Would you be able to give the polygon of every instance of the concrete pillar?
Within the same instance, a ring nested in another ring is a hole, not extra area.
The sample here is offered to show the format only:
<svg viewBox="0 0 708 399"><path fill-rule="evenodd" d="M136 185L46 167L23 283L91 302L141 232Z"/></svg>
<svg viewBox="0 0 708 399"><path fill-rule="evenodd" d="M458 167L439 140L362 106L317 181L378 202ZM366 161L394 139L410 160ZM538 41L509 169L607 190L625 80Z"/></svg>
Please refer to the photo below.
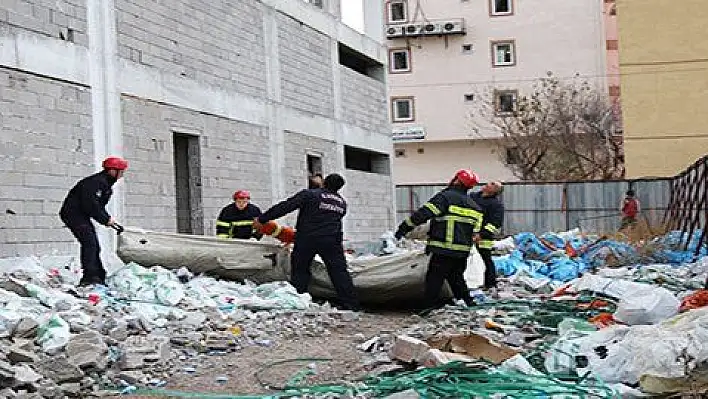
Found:
<svg viewBox="0 0 708 399"><path fill-rule="evenodd" d="M363 10L364 14L363 18L364 22L364 31L366 35L380 43L384 43L384 2L381 0L363 0Z"/></svg>
<svg viewBox="0 0 708 399"><path fill-rule="evenodd" d="M279 53L278 27L275 8L267 7L263 15L264 21L264 44L266 51L265 63L266 69L267 103L268 127L270 142L271 194L271 202L275 203L285 197L284 172L283 174L285 159L284 134L279 115L281 100L281 83Z"/></svg>
<svg viewBox="0 0 708 399"><path fill-rule="evenodd" d="M100 170L102 160L109 155L123 156L120 92L118 86L118 64L116 15L115 4L113 0L87 0L87 21L89 41L89 78L92 96L92 116L94 147L94 155L96 170ZM116 261L115 252L117 241L112 230L99 227L98 231L100 243L104 249L101 253L104 263L109 264ZM121 219L124 214L125 191L122 181L114 185L114 194L107 207L108 212L117 220L122 223L130 223Z"/></svg>

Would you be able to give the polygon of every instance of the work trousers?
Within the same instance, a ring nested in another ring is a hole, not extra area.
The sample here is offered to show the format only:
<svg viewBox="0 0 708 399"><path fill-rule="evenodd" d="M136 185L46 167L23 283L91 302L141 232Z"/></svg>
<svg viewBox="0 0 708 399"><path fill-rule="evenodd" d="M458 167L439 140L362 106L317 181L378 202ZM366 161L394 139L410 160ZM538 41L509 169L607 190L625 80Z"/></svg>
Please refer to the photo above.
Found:
<svg viewBox="0 0 708 399"><path fill-rule="evenodd" d="M354 286L352 278L347 269L347 265L341 240L327 237L296 237L293 252L291 258L291 283L299 293L307 292L312 276L311 265L315 256L319 255L325 264L329 276L331 280L342 308L353 310L359 310L360 306Z"/></svg>
<svg viewBox="0 0 708 399"><path fill-rule="evenodd" d="M67 226L78 241L80 245L80 258L83 274L79 284L81 285L96 284L105 284L106 272L102 264L100 257L100 247L97 235L93 225L90 221L87 223Z"/></svg>
<svg viewBox="0 0 708 399"><path fill-rule="evenodd" d="M444 281L447 281L455 299L462 299L469 306L474 303L470 295L469 289L464 278L464 272L467 266L467 258L459 258L446 256L433 253L431 256L425 280L425 294L424 292L425 306L428 308L435 308L443 306L445 302L440 295Z"/></svg>
<svg viewBox="0 0 708 399"><path fill-rule="evenodd" d="M478 247L477 250L485 264L484 281L484 288L486 289L497 288L496 268L492 256L492 250Z"/></svg>

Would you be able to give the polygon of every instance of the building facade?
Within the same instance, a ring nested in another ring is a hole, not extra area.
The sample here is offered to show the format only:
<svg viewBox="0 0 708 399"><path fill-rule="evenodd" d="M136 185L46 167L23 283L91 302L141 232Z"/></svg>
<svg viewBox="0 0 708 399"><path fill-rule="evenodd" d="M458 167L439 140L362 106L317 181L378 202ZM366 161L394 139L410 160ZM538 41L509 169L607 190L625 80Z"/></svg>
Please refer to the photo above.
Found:
<svg viewBox="0 0 708 399"><path fill-rule="evenodd" d="M708 40L704 33L705 24L708 19L708 4L699 0L690 0L681 4L688 6L677 8L674 3L657 0L648 0L640 4L627 0L617 0L617 10L619 25L620 60L626 169L628 177L659 176L674 176L708 152L708 82Z"/></svg>
<svg viewBox="0 0 708 399"><path fill-rule="evenodd" d="M122 155L131 163L110 204L110 211L122 224L156 230L213 235L216 216L237 188L251 190L253 202L265 208L305 187L308 174L339 172L348 180L343 193L352 206L345 220L346 238L353 241L368 240L393 227L394 205L389 156L392 146L386 103L385 70L388 56L382 41L382 12L366 11L367 36L340 23L340 0L260 0L216 1L176 0L168 3L131 0L18 0L0 4L0 115L3 130L0 141L0 257L74 252L76 248L70 232L62 226L57 214L65 194L77 180L99 169L100 162L106 155ZM112 237L106 229L100 229L104 243Z"/></svg>
<svg viewBox="0 0 708 399"><path fill-rule="evenodd" d="M386 3L386 32L389 48L389 102L393 127L395 153L394 164L394 180L397 185L442 183L447 181L457 168L471 168L479 174L482 180L515 180L506 163L513 162L513 154L499 153L498 145L499 133L493 128L476 128L485 123L477 111L484 101L498 113L513 107L518 95L531 88L535 81L551 73L560 79L585 78L602 90L608 90L608 59L606 38L605 5L601 0L566 1L562 0L489 0L471 1L449 0L391 0Z"/></svg>

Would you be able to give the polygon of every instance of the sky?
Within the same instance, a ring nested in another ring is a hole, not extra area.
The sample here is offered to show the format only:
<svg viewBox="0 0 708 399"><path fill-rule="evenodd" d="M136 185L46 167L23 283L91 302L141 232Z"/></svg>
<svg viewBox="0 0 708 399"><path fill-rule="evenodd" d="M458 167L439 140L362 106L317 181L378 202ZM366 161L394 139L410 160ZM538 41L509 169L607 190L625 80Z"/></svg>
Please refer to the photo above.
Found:
<svg viewBox="0 0 708 399"><path fill-rule="evenodd" d="M360 32L364 31L363 30L363 0L341 0L341 5L342 21L349 26Z"/></svg>

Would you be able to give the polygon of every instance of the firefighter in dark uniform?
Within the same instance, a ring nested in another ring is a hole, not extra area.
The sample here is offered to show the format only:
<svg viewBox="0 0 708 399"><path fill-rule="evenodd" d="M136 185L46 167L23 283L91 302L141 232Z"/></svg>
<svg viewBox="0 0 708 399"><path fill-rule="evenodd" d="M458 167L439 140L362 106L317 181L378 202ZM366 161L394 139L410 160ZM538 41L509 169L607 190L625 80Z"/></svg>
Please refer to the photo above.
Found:
<svg viewBox="0 0 708 399"><path fill-rule="evenodd" d="M319 255L324 262L342 308L352 310L359 310L359 303L352 279L348 271L344 254L342 220L347 211L346 201L337 193L346 183L340 174L330 174L324 180L323 188L307 189L301 191L290 198L273 206L255 221L256 228L260 230L263 224L279 218L299 209L293 252L291 258L291 283L299 293L307 292L311 277L311 264L315 256Z"/></svg>
<svg viewBox="0 0 708 399"><path fill-rule="evenodd" d="M469 170L458 170L448 187L437 194L398 227L395 237L400 239L416 227L431 219L426 249L426 253L432 253L426 276L424 297L426 308L436 308L443 305L439 294L446 279L455 298L463 300L468 306L473 304L464 276L468 257L472 248L474 235L480 231L483 216L480 208L467 194L468 190L477 184L477 176Z"/></svg>
<svg viewBox="0 0 708 399"><path fill-rule="evenodd" d="M224 207L221 211L216 222L216 236L222 238L230 238L245 239L256 238L260 240L262 238L262 234L255 232L253 220L262 214L260 208L250 203L250 193L245 190L239 190L234 193L233 198L234 202Z"/></svg>
<svg viewBox="0 0 708 399"><path fill-rule="evenodd" d="M117 226L116 220L108 214L105 208L113 193L112 187L123 175L128 166L128 161L118 157L107 157L102 164L103 170L79 181L69 192L63 203L59 213L61 220L70 230L80 244L80 260L83 272L79 285L84 286L96 284L105 285L106 272L100 258L100 247L95 228L91 221L93 219L100 224L106 226Z"/></svg>
<svg viewBox="0 0 708 399"><path fill-rule="evenodd" d="M503 187L500 182L491 182L482 187L481 191L472 194L471 197L483 210L484 218L480 234L480 238L477 243L477 249L485 264L484 285L484 289L489 291L496 295L497 284L496 275L496 269L492 257L493 240L500 232L503 225L504 207L502 202L499 197L502 191Z"/></svg>

